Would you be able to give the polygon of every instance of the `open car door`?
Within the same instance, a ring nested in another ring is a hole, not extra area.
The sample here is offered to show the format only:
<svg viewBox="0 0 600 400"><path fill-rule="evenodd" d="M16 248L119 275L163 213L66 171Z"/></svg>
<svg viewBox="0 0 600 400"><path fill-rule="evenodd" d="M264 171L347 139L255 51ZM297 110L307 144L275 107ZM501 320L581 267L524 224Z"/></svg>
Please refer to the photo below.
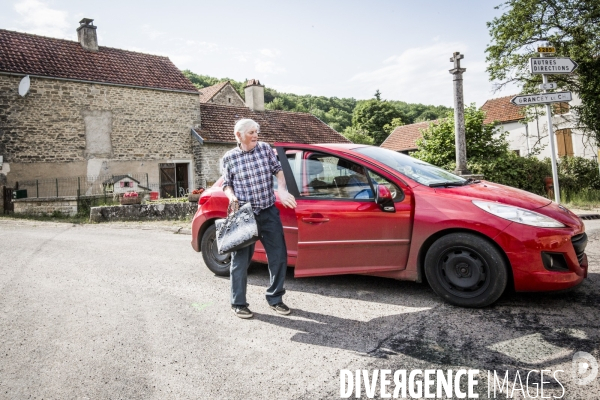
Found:
<svg viewBox="0 0 600 400"><path fill-rule="evenodd" d="M277 148L290 192L295 195L298 205L295 210L298 232L297 257L295 267L295 277L344 274L355 274L401 270L405 268L410 244L411 226L411 190L407 187L402 190L400 183L396 183L356 161L306 145ZM394 200L382 208L375 200L379 185L385 185Z"/></svg>

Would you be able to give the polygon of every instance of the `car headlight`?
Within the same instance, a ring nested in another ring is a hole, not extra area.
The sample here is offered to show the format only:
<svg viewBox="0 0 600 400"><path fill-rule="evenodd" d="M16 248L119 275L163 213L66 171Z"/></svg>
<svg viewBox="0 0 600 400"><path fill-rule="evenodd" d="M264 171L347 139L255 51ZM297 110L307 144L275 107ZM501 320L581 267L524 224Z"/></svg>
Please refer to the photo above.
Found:
<svg viewBox="0 0 600 400"><path fill-rule="evenodd" d="M473 200L472 203L478 207L494 215L507 220L527 225L539 227L558 228L567 227L560 222L554 219L538 213L517 207L498 203Z"/></svg>

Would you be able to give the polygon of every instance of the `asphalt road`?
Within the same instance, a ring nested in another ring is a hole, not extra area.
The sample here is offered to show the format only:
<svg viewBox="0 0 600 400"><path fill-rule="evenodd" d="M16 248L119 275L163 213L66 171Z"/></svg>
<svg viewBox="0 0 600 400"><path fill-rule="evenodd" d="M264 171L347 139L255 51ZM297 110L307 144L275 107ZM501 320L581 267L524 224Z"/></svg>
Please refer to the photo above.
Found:
<svg viewBox="0 0 600 400"><path fill-rule="evenodd" d="M202 263L201 256L190 248L190 236L173 226L129 224L71 225L0 218L0 399L321 399L340 398L340 370L373 370L479 369L478 398L487 398L488 371L509 372L511 390L517 373L525 385L525 375L532 370L559 371L556 380L546 378L544 396L561 397L563 384L565 399L600 399L600 378L586 385L576 385L571 375L573 354L580 350L591 354L600 362L600 221L588 221L590 273L585 283L569 293L531 294L506 293L495 306L476 310L453 307L442 302L426 285L371 277L351 276L294 279L292 268L288 272L286 303L294 310L289 318L270 311L263 296L269 277L265 266L253 265L249 277L248 298L256 318L241 321L229 311L229 279L214 276ZM540 378L538 371L530 375L530 396ZM518 388L515 397L524 398Z"/></svg>

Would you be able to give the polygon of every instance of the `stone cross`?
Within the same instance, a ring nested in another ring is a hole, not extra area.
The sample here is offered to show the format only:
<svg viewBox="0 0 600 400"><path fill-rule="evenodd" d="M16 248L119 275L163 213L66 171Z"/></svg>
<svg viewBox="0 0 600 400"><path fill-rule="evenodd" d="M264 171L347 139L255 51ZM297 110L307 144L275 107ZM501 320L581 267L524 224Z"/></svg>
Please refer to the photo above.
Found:
<svg viewBox="0 0 600 400"><path fill-rule="evenodd" d="M464 114L463 85L462 75L466 70L466 68L460 68L460 60L464 58L464 55L460 54L460 52L454 52L453 55L449 60L454 63L454 68L448 71L453 75L454 99L455 138L456 156L456 166L455 173L459 175L471 175L467 168L466 149L465 127Z"/></svg>

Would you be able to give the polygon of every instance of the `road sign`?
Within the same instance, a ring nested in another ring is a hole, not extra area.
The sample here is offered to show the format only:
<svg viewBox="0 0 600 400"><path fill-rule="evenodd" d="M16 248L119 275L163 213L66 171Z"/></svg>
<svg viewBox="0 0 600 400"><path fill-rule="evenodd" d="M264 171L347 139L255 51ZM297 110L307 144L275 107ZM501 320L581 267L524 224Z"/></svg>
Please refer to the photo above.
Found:
<svg viewBox="0 0 600 400"><path fill-rule="evenodd" d="M538 53L555 53L556 51L554 47L546 46L544 47L538 47L537 50Z"/></svg>
<svg viewBox="0 0 600 400"><path fill-rule="evenodd" d="M570 74L577 68L578 64L569 58L543 57L529 58L529 69L532 74Z"/></svg>
<svg viewBox="0 0 600 400"><path fill-rule="evenodd" d="M543 83L539 85L539 88L542 90L548 90L555 89L557 88L557 84L555 83Z"/></svg>
<svg viewBox="0 0 600 400"><path fill-rule="evenodd" d="M553 93L535 94L528 95L516 96L511 99L512 103L518 106L524 106L536 104L545 104L561 102L568 102L572 100L571 92L557 92Z"/></svg>

